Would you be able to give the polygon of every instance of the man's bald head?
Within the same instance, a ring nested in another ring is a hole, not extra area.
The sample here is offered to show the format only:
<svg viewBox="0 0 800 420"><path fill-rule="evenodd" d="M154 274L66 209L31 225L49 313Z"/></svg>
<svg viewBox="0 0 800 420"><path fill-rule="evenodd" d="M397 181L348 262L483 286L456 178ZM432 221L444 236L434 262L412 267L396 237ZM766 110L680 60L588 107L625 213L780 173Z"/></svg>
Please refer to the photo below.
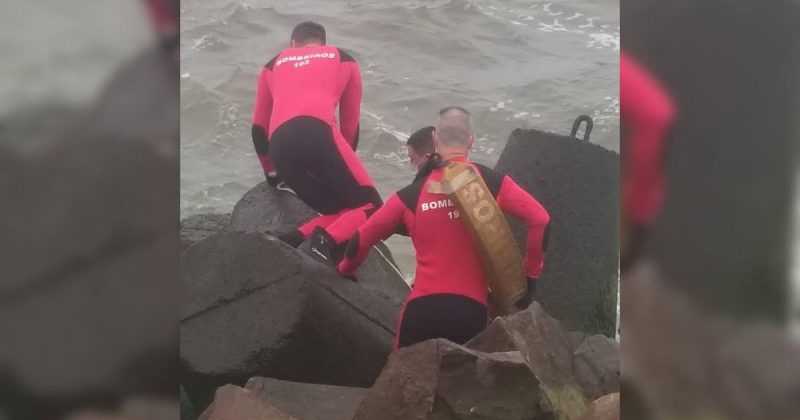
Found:
<svg viewBox="0 0 800 420"><path fill-rule="evenodd" d="M474 137L470 113L466 109L455 106L451 106L443 109L439 112L439 117L435 128L436 140L438 143L448 147L462 147L466 149L470 148Z"/></svg>

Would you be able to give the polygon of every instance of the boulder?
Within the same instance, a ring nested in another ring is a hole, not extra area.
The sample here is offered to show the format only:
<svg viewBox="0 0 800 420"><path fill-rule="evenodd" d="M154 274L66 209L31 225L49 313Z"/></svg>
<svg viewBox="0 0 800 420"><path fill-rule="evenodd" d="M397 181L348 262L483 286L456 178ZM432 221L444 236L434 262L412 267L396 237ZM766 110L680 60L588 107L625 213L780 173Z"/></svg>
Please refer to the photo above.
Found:
<svg viewBox="0 0 800 420"><path fill-rule="evenodd" d="M390 354L398 313L409 288L395 271L385 270L374 251L358 272L358 282L339 276L331 267L321 264L302 251L293 248L267 234L251 232L223 232L204 239L187 248L181 255L182 298L180 336L183 383L195 407L205 407L217 387L229 383L243 385L251 376L265 376L292 381L363 387L371 386Z"/></svg>
<svg viewBox="0 0 800 420"><path fill-rule="evenodd" d="M591 403L584 414L578 420L620 420L620 394L618 391L617 393L609 394L597 399Z"/></svg>
<svg viewBox="0 0 800 420"><path fill-rule="evenodd" d="M361 388L291 382L261 377L254 377L249 380L245 388L283 412L303 420L352 420L357 409L369 389Z"/></svg>
<svg viewBox="0 0 800 420"><path fill-rule="evenodd" d="M235 205L231 218L230 229L234 231L255 232L268 232L278 236L289 232L318 214L296 196L287 192L277 190L264 181L248 191Z"/></svg>
<svg viewBox="0 0 800 420"><path fill-rule="evenodd" d="M192 244L213 234L227 229L231 222L231 214L211 214L203 214L193 215L181 220L180 235L181 237L182 249L185 249Z"/></svg>
<svg viewBox="0 0 800 420"><path fill-rule="evenodd" d="M574 370L576 357L574 356L575 346L569 334L559 322L547 314L538 302L534 302L526 309L510 316L497 318L482 332L466 343L466 347L484 352L500 352L519 351L527 364L538 380L543 391L554 401L558 401L566 407L561 411L581 414L593 394L593 389L585 389L578 379Z"/></svg>
<svg viewBox="0 0 800 420"><path fill-rule="evenodd" d="M298 419L284 413L272 406L252 392L237 386L231 385L226 385L217 390L213 402L198 420L298 420Z"/></svg>
<svg viewBox="0 0 800 420"><path fill-rule="evenodd" d="M551 362L567 374L555 372L545 373L551 376L563 375L562 381L570 375L579 386L585 398L591 400L610 393L619 391L619 369L620 364L619 343L600 334L590 336L579 332L567 333L560 323L548 315L538 303L534 303L526 310L509 317L495 319L486 329L466 344L467 347L486 352L496 352L519 351L530 355L531 367L536 373L549 363L546 358L551 357Z"/></svg>
<svg viewBox="0 0 800 420"><path fill-rule="evenodd" d="M71 414L64 419L66 420L173 420L179 417L182 413L177 402L173 400L164 400L152 398L140 397L132 397L121 403L119 408L113 411L106 410L85 408Z"/></svg>
<svg viewBox="0 0 800 420"><path fill-rule="evenodd" d="M473 350L442 339L436 339L423 342L400 350L392 355L388 364L356 413L354 420L385 419L389 420L424 419L501 419L506 420L542 418L565 419L575 419L584 411L586 404L580 399L575 406L567 386L554 393L547 390L526 363L525 358L519 351L489 353Z"/></svg>
<svg viewBox="0 0 800 420"><path fill-rule="evenodd" d="M228 230L235 231L268 233L277 236L289 233L318 214L295 195L289 192L277 190L264 181L251 189L238 201L234 208ZM377 264L383 266L385 270L400 271L388 247L382 242L378 242L374 248L380 258L370 258L364 264Z"/></svg>
<svg viewBox="0 0 800 420"><path fill-rule="evenodd" d="M589 336L582 333L570 333L574 344L573 357L573 374L583 390L586 397L592 400L608 394L620 391L620 346L618 342L601 334Z"/></svg>
<svg viewBox="0 0 800 420"><path fill-rule="evenodd" d="M593 334L601 333L613 338L615 332L617 301L619 243L619 154L602 147L571 137L534 130L514 130L494 169L510 176L541 203L551 215L550 237L544 269L537 290L538 298L550 314L562 321L572 330L578 330ZM523 252L527 229L515 219L510 223L520 248Z"/></svg>
<svg viewBox="0 0 800 420"><path fill-rule="evenodd" d="M645 259L631 269L622 283L625 309L621 312L624 338L624 376L623 390L625 400L623 416L633 418L699 418L800 419L800 341L787 334L786 327L762 322L740 322L710 311L675 286L652 260Z"/></svg>

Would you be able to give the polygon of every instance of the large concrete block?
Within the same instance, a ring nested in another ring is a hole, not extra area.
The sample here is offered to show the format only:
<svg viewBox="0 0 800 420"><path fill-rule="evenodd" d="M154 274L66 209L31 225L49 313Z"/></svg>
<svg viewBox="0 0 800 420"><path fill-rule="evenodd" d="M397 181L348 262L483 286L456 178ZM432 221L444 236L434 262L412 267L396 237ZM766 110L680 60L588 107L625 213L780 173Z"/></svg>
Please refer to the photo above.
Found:
<svg viewBox="0 0 800 420"><path fill-rule="evenodd" d="M544 269L537 290L539 300L551 315L564 322L571 329L614 336L616 320L619 252L619 155L602 147L571 137L534 130L514 130L496 166L497 170L507 174L542 203L551 216L551 229ZM523 252L527 230L520 222L512 221L512 229Z"/></svg>

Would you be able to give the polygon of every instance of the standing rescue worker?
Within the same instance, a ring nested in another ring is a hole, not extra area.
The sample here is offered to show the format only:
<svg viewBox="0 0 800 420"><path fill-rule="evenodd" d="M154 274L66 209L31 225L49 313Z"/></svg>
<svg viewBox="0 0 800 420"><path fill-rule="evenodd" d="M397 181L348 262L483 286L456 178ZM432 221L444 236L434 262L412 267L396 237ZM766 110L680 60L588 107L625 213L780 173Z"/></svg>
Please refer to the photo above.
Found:
<svg viewBox="0 0 800 420"><path fill-rule="evenodd" d="M402 347L433 338L444 338L457 343L465 343L486 327L487 321L488 287L477 245L448 195L429 191L429 183L442 181L444 170L442 166L431 165L414 182L391 196L384 205L361 226L348 244L344 260L338 266L339 273L352 277L374 243L387 237L401 225L406 226L416 251L417 266L414 283L401 314L394 347ZM527 248L525 266L530 294L535 290L536 280L542 271L549 215L537 201L510 178L482 165L468 161L468 153L475 141L469 112L459 107L447 107L440 112L434 135L437 152L431 159L441 158L442 163L459 162L470 164L483 179L501 209L521 219L528 226Z"/></svg>

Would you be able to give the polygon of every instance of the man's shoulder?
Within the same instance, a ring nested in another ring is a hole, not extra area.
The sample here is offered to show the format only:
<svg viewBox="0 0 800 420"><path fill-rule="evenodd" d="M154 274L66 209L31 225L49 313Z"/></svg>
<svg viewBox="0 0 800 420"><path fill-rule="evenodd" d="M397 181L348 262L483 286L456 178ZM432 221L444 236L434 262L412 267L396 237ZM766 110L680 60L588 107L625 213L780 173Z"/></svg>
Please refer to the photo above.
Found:
<svg viewBox="0 0 800 420"><path fill-rule="evenodd" d="M326 45L324 46L319 46L317 50L318 51L322 50L330 52L331 50L335 50L338 54L340 58L340 62L352 62L357 64L357 62L351 53L344 49L331 45ZM267 62L263 67L272 70L278 60L283 54L287 52L288 48L280 51Z"/></svg>
<svg viewBox="0 0 800 420"><path fill-rule="evenodd" d="M500 172L479 163L473 162L469 162L477 168L480 174L493 196L496 197L498 195L504 179L506 175Z"/></svg>
<svg viewBox="0 0 800 420"><path fill-rule="evenodd" d="M275 64L280 55L284 52L282 51L281 51L270 59L264 66L264 68L271 70L273 70Z"/></svg>
<svg viewBox="0 0 800 420"><path fill-rule="evenodd" d="M429 175L421 176L414 179L414 181L405 187L397 191L396 195L406 206L409 210L413 211L416 209L423 187L428 179Z"/></svg>
<svg viewBox="0 0 800 420"><path fill-rule="evenodd" d="M350 62L357 63L357 62L350 52L349 54L347 50L337 47L336 48L339 53L341 58L340 59L341 62Z"/></svg>

